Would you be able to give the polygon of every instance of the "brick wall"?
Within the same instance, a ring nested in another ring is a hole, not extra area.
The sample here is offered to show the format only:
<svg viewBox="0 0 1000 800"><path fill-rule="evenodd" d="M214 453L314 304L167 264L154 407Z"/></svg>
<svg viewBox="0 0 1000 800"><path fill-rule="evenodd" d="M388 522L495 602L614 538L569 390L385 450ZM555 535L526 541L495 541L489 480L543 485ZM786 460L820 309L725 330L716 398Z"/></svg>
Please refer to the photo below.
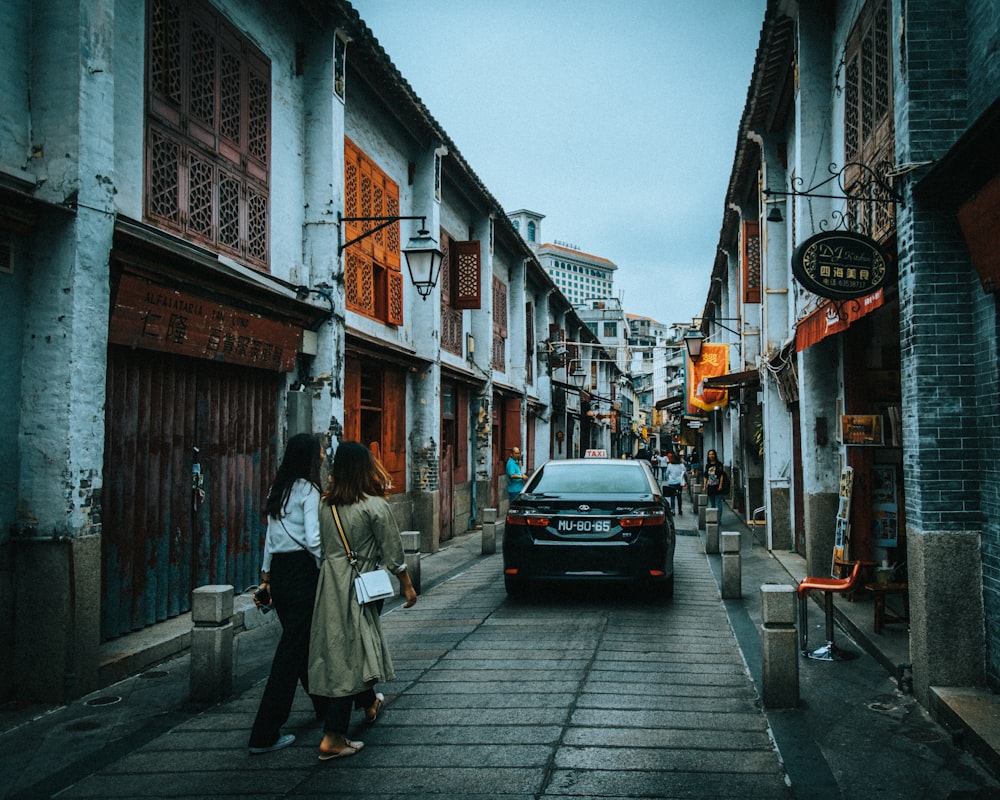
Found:
<svg viewBox="0 0 1000 800"><path fill-rule="evenodd" d="M1000 537L997 452L1000 445L1000 412L998 408L997 323L995 296L983 293L955 217L917 207L909 200L898 212L900 268L900 338L903 365L904 471L909 527L917 532L980 532L987 676L993 688L1000 688ZM992 0L908 0L902 74L897 86L898 163L940 159L1000 94L1000 61L993 52L1000 27L1000 12Z"/></svg>

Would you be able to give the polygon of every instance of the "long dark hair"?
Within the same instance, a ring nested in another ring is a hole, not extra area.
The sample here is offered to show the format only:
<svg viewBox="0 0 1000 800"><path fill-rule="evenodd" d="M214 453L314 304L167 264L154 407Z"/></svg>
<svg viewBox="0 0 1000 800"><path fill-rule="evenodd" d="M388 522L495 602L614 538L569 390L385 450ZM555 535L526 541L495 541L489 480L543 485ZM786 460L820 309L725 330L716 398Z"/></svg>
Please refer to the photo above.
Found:
<svg viewBox="0 0 1000 800"><path fill-rule="evenodd" d="M294 484L299 479L307 480L320 490L320 477L321 457L320 453L321 441L319 435L303 433L293 436L289 441L266 500L264 510L266 516L278 519L284 514L284 509Z"/></svg>
<svg viewBox="0 0 1000 800"><path fill-rule="evenodd" d="M367 496L386 497L391 486L391 477L381 463L369 449L359 442L346 440L339 445L333 459L330 485L323 499L330 505L349 505L360 501Z"/></svg>

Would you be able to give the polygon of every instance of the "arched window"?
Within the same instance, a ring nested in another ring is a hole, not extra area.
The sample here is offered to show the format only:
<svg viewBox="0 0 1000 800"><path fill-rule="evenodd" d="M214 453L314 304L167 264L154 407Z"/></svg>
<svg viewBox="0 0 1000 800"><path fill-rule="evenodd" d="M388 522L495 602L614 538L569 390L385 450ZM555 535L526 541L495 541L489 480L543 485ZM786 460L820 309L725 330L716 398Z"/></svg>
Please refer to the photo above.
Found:
<svg viewBox="0 0 1000 800"><path fill-rule="evenodd" d="M536 224L532 221L528 221L528 233L527 240L530 242L534 242L536 238Z"/></svg>

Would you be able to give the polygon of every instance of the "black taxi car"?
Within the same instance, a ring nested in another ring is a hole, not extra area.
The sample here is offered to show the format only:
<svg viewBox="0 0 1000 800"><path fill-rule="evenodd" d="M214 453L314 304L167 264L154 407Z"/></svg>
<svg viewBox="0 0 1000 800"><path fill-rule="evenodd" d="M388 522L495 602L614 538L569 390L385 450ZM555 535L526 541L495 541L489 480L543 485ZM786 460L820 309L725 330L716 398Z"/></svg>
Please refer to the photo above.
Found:
<svg viewBox="0 0 1000 800"><path fill-rule="evenodd" d="M512 501L504 523L503 550L505 586L509 595L517 595L533 582L566 581L592 581L632 583L663 599L673 597L674 572L673 567L676 532L669 503L653 475L649 463L641 459L586 458L548 461L527 481L524 491Z"/></svg>

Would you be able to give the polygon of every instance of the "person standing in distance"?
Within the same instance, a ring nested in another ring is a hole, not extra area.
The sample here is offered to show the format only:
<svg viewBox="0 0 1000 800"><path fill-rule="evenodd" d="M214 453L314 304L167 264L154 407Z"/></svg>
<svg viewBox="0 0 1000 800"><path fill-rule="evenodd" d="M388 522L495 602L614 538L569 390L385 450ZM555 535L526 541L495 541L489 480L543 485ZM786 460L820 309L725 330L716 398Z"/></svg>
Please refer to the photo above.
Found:
<svg viewBox="0 0 1000 800"><path fill-rule="evenodd" d="M512 500L523 491L525 481L528 476L524 474L520 463L521 459L521 452L519 447L516 446L511 449L511 453L506 464L507 488L508 496L509 500Z"/></svg>
<svg viewBox="0 0 1000 800"><path fill-rule="evenodd" d="M709 450L706 455L706 460L703 471L703 492L708 496L708 506L719 510L721 520L722 507L722 498L728 491L728 476L718 458L715 450Z"/></svg>
<svg viewBox="0 0 1000 800"><path fill-rule="evenodd" d="M686 467L673 452L668 452L666 456L665 479L670 498L671 507L679 515L683 515L682 506L682 490L687 484Z"/></svg>
<svg viewBox="0 0 1000 800"><path fill-rule="evenodd" d="M264 510L267 521L260 588L267 589L282 628L269 675L249 739L249 752L254 755L275 751L294 743L295 737L291 734L281 735L280 728L288 719L298 682L308 692L308 659L310 635L321 554L318 508L320 500L320 471L324 455L320 438L312 434L297 434L290 439L265 502ZM325 716L326 699L311 695L317 717ZM258 607L262 605L255 592L254 602Z"/></svg>

